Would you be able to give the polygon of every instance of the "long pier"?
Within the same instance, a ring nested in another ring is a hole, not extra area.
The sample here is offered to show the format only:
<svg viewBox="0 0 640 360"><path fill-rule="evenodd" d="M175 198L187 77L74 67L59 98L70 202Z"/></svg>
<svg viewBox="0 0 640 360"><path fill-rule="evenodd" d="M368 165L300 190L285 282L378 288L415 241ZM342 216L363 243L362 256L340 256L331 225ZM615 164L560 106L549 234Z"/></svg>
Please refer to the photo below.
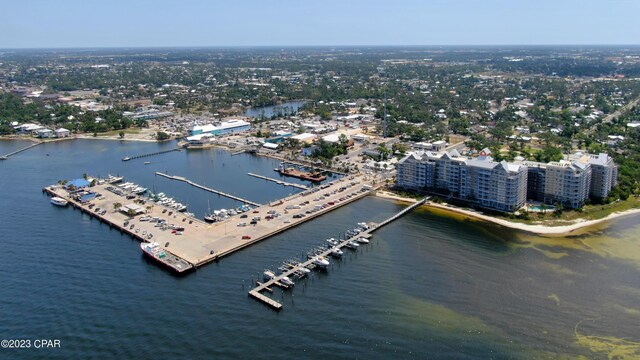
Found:
<svg viewBox="0 0 640 360"><path fill-rule="evenodd" d="M282 310L282 304L273 299L261 294L262 291L267 290L273 285L279 285L282 278L290 276L297 272L301 271L301 268L308 268L313 267L314 259L318 256L328 257L335 248L342 249L351 241L355 241L356 238L365 237L370 237L373 232L394 221L416 208L424 204L430 197L426 197L415 203L414 203L382 222L373 225L368 229L350 238L342 240L338 245L329 247L327 250L315 255L310 259L297 265L266 282L260 284L256 287L248 292L250 296L266 304L276 310Z"/></svg>
<svg viewBox="0 0 640 360"><path fill-rule="evenodd" d="M262 205L249 200L245 199L217 190L209 188L191 181L190 180L180 176L173 176L160 172L155 172L155 174L169 179L186 182L192 186L222 196L241 202L252 205L257 207Z"/></svg>
<svg viewBox="0 0 640 360"><path fill-rule="evenodd" d="M122 161L127 161L145 157L153 156L176 151L181 151L181 149L179 148L174 148L176 149L165 150L157 152L150 153L137 155L133 156L128 156L122 159Z"/></svg>
<svg viewBox="0 0 640 360"><path fill-rule="evenodd" d="M293 187L305 190L309 189L310 188L304 185L293 183L291 183L284 181L256 174L250 173L247 175L251 176L265 180L274 182L280 185Z"/></svg>
<svg viewBox="0 0 640 360"><path fill-rule="evenodd" d="M44 142L37 142L37 143L30 145L26 147L10 153L3 156L0 156L0 160L6 160L10 157L17 154L32 148L42 144Z"/></svg>

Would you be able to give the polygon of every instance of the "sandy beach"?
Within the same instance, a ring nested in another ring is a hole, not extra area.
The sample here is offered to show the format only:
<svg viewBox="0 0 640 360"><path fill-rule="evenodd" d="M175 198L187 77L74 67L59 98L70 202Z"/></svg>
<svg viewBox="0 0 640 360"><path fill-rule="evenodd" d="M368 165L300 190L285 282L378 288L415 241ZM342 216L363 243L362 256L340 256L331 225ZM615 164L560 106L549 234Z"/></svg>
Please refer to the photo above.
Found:
<svg viewBox="0 0 640 360"><path fill-rule="evenodd" d="M474 220L484 221L504 226L509 228L541 235L567 235L591 226L600 224L626 216L640 213L640 209L633 209L622 212L613 213L603 218L592 220L580 219L574 220L571 224L554 226L541 224L527 224L514 222L490 216L471 210L464 209L446 204L440 204L432 202L427 202L424 206L430 208L435 208L463 215ZM383 198L410 203L416 202L416 199L403 197L386 191L377 191L376 196Z"/></svg>

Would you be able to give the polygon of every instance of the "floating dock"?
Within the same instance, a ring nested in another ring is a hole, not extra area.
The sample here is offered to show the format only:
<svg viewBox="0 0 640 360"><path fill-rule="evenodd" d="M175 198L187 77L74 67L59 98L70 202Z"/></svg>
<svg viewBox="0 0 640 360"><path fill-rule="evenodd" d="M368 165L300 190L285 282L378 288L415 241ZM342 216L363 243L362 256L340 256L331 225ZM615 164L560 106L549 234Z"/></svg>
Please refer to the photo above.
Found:
<svg viewBox="0 0 640 360"><path fill-rule="evenodd" d="M304 262L293 266L288 270L275 277L270 280L263 283L259 283L257 287L249 291L249 295L271 307L276 310L282 310L282 304L273 299L261 294L261 292L269 288L270 286L279 284L281 279L295 274L297 272L301 271L302 268L312 268L314 263L314 257ZM424 204L429 199L427 197L403 209L391 217L378 224L374 224L364 231L354 236L339 242L338 245L329 247L325 250L315 255L315 256L329 257L333 249L337 248L342 250L349 242L361 237L370 238L373 232L394 221L416 208Z"/></svg>
<svg viewBox="0 0 640 360"><path fill-rule="evenodd" d="M185 182L197 188L222 196L241 202L255 206L261 206L261 204L256 203L249 200L245 199L213 189L204 186L193 182L183 177L179 176L173 176L159 172L157 172L154 174L170 179Z"/></svg>
<svg viewBox="0 0 640 360"><path fill-rule="evenodd" d="M323 181L327 179L327 177L319 172L311 172L301 171L297 169L293 168L288 168L284 167L275 171L279 172L281 175L293 177L313 182L319 182Z"/></svg>
<svg viewBox="0 0 640 360"><path fill-rule="evenodd" d="M166 150L162 151L144 154L131 156L128 156L122 159L122 161L128 161L140 158L153 156L167 153L177 151L181 151L181 149L180 148L176 148L174 149Z"/></svg>
<svg viewBox="0 0 640 360"><path fill-rule="evenodd" d="M276 179L256 174L250 173L247 175L251 176L265 180L274 182L280 185L294 187L305 190L310 189L307 186L299 184L291 183Z"/></svg>
<svg viewBox="0 0 640 360"><path fill-rule="evenodd" d="M18 150L2 156L0 156L0 160L6 160L10 157L17 154L32 148L42 144L44 142L38 142Z"/></svg>
<svg viewBox="0 0 640 360"><path fill-rule="evenodd" d="M166 251L198 267L273 236L370 194L376 187L364 180L364 176L360 175L349 178L345 177L319 187L301 192L282 199L276 204L260 206L250 212L246 212L248 219L242 219L240 213L222 221L210 224L147 200L145 204L141 205L145 213L131 217L115 209L117 205L131 205L134 200L127 200L125 196L119 195L107 190L114 185L105 183L96 185L87 189L102 195L83 205L72 199L68 191L60 186L50 186L43 189L47 194L66 199L75 207L109 225L142 241L152 235L151 241L155 241ZM168 223L181 227L182 231L163 230L150 221L144 221L140 219L143 216L164 219ZM252 217L261 218L255 225L247 225ZM105 214L95 212L96 207L106 210ZM317 210L317 206L323 204L328 206ZM95 208L89 209L90 203Z"/></svg>

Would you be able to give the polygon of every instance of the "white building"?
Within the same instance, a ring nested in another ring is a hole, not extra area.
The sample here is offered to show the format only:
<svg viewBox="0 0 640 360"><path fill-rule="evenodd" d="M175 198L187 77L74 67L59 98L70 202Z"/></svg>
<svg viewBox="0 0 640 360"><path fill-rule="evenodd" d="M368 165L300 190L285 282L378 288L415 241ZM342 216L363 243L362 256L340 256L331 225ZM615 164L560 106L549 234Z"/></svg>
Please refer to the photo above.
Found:
<svg viewBox="0 0 640 360"><path fill-rule="evenodd" d="M67 137L70 135L70 131L64 128L60 128L56 130L55 129L55 134L57 138L62 138Z"/></svg>

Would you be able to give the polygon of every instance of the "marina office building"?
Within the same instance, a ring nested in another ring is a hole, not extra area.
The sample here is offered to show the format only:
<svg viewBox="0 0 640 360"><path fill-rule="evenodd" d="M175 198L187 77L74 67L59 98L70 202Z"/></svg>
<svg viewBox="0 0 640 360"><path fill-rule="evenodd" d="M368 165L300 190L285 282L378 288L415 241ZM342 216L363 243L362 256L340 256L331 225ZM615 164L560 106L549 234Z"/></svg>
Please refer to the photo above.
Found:
<svg viewBox="0 0 640 360"><path fill-rule="evenodd" d="M505 161L499 162L494 161L489 150L484 148L476 159L463 157L456 151L436 153L430 152L414 152L407 155L398 163L396 185L401 188L419 190L443 195L487 209L509 212L515 211L524 206L527 199L543 202L549 204L561 204L568 208L581 208L588 198L603 199L607 197L617 178L617 168L612 159L607 154L591 155L579 153L573 154L558 162L543 163L523 161L510 163Z"/></svg>

